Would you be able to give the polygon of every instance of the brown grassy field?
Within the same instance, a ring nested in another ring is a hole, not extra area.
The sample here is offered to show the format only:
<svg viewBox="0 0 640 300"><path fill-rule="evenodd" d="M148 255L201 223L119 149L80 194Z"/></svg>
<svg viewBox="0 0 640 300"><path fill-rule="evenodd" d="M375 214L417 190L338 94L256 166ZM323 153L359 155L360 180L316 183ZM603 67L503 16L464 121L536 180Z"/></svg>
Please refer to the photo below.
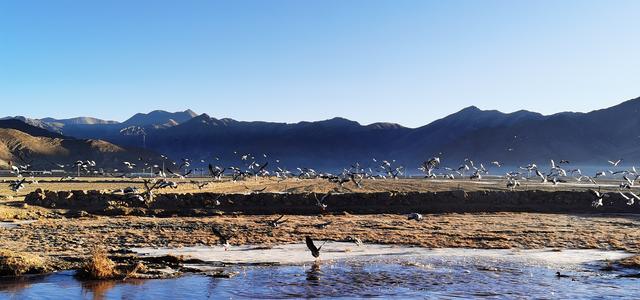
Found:
<svg viewBox="0 0 640 300"><path fill-rule="evenodd" d="M210 228L214 226L232 236L230 243L236 245L250 244L267 245L301 242L306 234L322 240L347 241L359 237L364 243L403 244L428 247L509 248L578 248L617 249L640 254L640 215L578 215L519 213L432 214L420 222L407 220L406 216L392 214L358 215L340 214L305 216L284 216L287 222L276 228L269 226L266 222L279 216L224 215L209 217L178 217L164 218L128 216L124 217L88 216L73 218L65 217L64 211L26 205L22 200L25 194L39 188L53 190L110 190L133 186L142 187L141 180L90 178L75 182L61 182L51 178L40 178L38 184L31 184L17 193L10 192L7 183L0 185L0 217L6 220L18 218L37 219L34 223L20 225L14 228L0 228L0 238L4 241L2 247L15 253L29 253L43 259L52 269L80 268L83 263L79 258L88 257L96 245L103 246L112 254L134 247L175 247L201 245L217 245L219 241ZM178 189L167 189L167 192L192 193L202 191L229 193L246 193L264 188L266 192L308 193L313 192L324 193L335 190L357 192L402 191L442 191L454 189L475 190L487 190L506 189L500 180L489 180L481 182L461 181L431 181L416 179L366 181L361 190L349 183L342 188L322 180L289 180L281 182L270 179L213 182L201 190L189 179L181 180ZM556 186L531 184L524 188L575 190L585 190L590 186L561 185Z"/></svg>
<svg viewBox="0 0 640 300"><path fill-rule="evenodd" d="M223 193L247 193L252 191L265 189L264 192L314 193L326 193L331 191L364 193L373 192L402 192L425 191L447 191L457 189L462 189L466 191L489 190L508 190L504 179L491 178L479 181L463 179L451 180L428 180L421 178L416 178L393 180L363 180L362 188L358 188L352 183L347 183L342 186L320 179L295 179L279 180L275 178L266 178L250 179L234 182L228 179L217 181L205 178L189 178L185 179L173 178L167 180L176 181L179 185L177 189L165 189L158 192L185 193L210 192ZM27 183L35 180L37 184L28 184L24 189L17 193L11 192L8 186L9 182L16 179L11 177L0 177L0 196L9 197L22 197L38 188L45 190L63 191L76 190L112 190L130 187L143 188L143 179L117 178L82 177L72 181L61 181L57 177L27 178ZM602 180L599 186L577 182L561 183L556 186L549 183L541 184L538 179L529 181L523 181L520 190L534 189L539 190L583 190L601 187L603 191L616 191L616 185L621 181L609 180ZM210 183L201 189L197 187L197 183Z"/></svg>

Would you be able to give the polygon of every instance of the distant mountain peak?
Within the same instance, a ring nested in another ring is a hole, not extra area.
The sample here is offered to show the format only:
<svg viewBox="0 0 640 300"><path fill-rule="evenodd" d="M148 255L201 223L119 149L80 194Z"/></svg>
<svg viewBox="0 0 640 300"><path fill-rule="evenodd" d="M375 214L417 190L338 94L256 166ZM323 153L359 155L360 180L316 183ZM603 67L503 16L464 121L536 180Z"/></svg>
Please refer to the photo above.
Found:
<svg viewBox="0 0 640 300"><path fill-rule="evenodd" d="M202 113L204 114L197 115L197 116L193 118L206 119L204 120L211 119L211 117L206 113Z"/></svg>
<svg viewBox="0 0 640 300"><path fill-rule="evenodd" d="M367 125L366 127L376 129L400 129L407 128L397 123L381 122L378 122Z"/></svg>
<svg viewBox="0 0 640 300"><path fill-rule="evenodd" d="M160 126L171 122L169 121L171 120L179 124L187 121L198 115L191 110L188 110L180 112L169 112L162 110L155 110L148 113L138 113L122 123L126 126Z"/></svg>
<svg viewBox="0 0 640 300"><path fill-rule="evenodd" d="M460 112L478 112L482 111L481 109L474 105L473 105L466 107L459 111Z"/></svg>
<svg viewBox="0 0 640 300"><path fill-rule="evenodd" d="M183 112L185 113L192 116L193 117L199 116L198 115L198 114L192 110L190 109L188 109Z"/></svg>
<svg viewBox="0 0 640 300"><path fill-rule="evenodd" d="M313 123L332 126L360 126L359 122L354 121L341 117L333 117L333 118L325 120L314 122Z"/></svg>

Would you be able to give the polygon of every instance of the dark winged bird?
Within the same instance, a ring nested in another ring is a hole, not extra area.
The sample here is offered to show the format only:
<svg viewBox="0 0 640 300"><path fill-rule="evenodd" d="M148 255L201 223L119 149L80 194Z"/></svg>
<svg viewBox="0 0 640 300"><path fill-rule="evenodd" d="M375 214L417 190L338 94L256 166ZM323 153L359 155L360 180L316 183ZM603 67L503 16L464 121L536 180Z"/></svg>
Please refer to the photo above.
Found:
<svg viewBox="0 0 640 300"><path fill-rule="evenodd" d="M283 220L282 220L284 217L284 215L281 215L281 216L274 220L271 220L267 222L270 226L274 227L274 228L279 226L279 225L284 223L288 221L287 219Z"/></svg>
<svg viewBox="0 0 640 300"><path fill-rule="evenodd" d="M252 189L249 187L245 185L244 184L245 189L250 190L251 192L251 194L255 194L263 192L268 188L266 187L265 187L261 189Z"/></svg>
<svg viewBox="0 0 640 300"><path fill-rule="evenodd" d="M329 193L325 194L320 200L314 192L314 196L316 200L316 206L317 206L322 210L320 211L325 211L327 207L326 203L324 202L326 198L331 194Z"/></svg>
<svg viewBox="0 0 640 300"><path fill-rule="evenodd" d="M189 170L186 172L182 174L175 173L170 169L167 167L166 169L168 173L169 173L175 176L182 178L186 177L192 173L193 171L194 170Z"/></svg>
<svg viewBox="0 0 640 300"><path fill-rule="evenodd" d="M14 192L18 192L20 190L25 187L25 183L26 179L23 178L22 180L18 180L14 181L9 184L10 189Z"/></svg>
<svg viewBox="0 0 640 300"><path fill-rule="evenodd" d="M324 229L326 228L333 223L332 221L328 221L328 222L312 225L315 227L319 229Z"/></svg>
<svg viewBox="0 0 640 300"><path fill-rule="evenodd" d="M309 250L310 250L313 257L317 258L320 256L320 252L321 248L324 246L324 242L320 247L316 247L312 239L308 236L306 236L306 244Z"/></svg>
<svg viewBox="0 0 640 300"><path fill-rule="evenodd" d="M226 168L222 168L217 166L215 167L211 164L209 164L208 167L210 175L211 176L218 179L221 179L222 175L223 175Z"/></svg>
<svg viewBox="0 0 640 300"><path fill-rule="evenodd" d="M224 235L217 227L212 227L212 233L218 237L220 242L223 246L225 251L227 251L229 246L230 246L229 241L229 239L232 237L228 235Z"/></svg>
<svg viewBox="0 0 640 300"><path fill-rule="evenodd" d="M190 183L195 185L199 188L197 189L202 189L208 185L209 185L209 182L200 182L192 180L191 182L190 180Z"/></svg>

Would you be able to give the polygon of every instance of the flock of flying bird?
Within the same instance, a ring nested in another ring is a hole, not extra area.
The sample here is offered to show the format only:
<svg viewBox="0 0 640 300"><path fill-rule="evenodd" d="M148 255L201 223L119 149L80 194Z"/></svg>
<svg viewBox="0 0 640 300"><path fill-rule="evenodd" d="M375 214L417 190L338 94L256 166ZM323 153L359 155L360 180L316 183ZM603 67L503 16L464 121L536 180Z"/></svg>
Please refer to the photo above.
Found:
<svg viewBox="0 0 640 300"><path fill-rule="evenodd" d="M138 168L156 176L154 180L145 180L145 193L139 195L150 199L153 189L176 188L180 184L169 179L205 176L221 181L226 176L235 182L253 178L264 177L275 178L281 181L291 178L304 179L323 179L342 187L350 183L357 188L362 188L363 180L397 179L405 174L405 167L396 164L395 160L378 160L374 158L366 167L356 162L338 173L320 172L308 167L299 167L294 171L290 171L280 165L280 161L270 164L267 153L257 157L250 154L239 154L235 151L239 163L228 166L219 165L220 159L216 157L214 164L200 160L200 165L207 165L206 168L192 168L193 163L192 159L184 158L179 162L171 162L167 167L164 162L169 157L162 155L163 162L162 166L147 162L142 158L137 162L122 161L123 170L114 169L107 173L92 160L79 160L71 164L49 163L61 169L72 167L78 175L126 177ZM545 171L533 162L514 171L507 172L502 176L497 177L506 179L506 187L511 190L517 189L524 182L537 182L555 185L572 182L578 183L585 182L598 185L597 181L604 177L620 178L619 193L632 206L640 197L631 191L640 174L634 166L627 170L617 170L597 171L594 176L585 176L579 168L569 168L570 162L562 159L557 163L551 159L549 169ZM422 163L419 169L423 173L425 178L439 178L450 180L465 178L472 180L480 180L489 174L489 170L481 163L476 163L470 159L466 159L456 168L441 165L441 158L433 157ZM28 184L37 183L31 169L33 162L25 152L16 155L20 163L16 165L11 164L11 171L19 178L9 184L11 191L17 192ZM607 194L592 190L595 197L594 206L602 206L602 199L607 197ZM190 181L201 190L212 182ZM325 196L316 202L320 208L326 208ZM497 160L490 163L493 168L502 168L503 164ZM607 162L613 167L618 167L623 159ZM65 176L59 181L74 180L77 177ZM128 189L129 194L136 194L138 189ZM250 190L255 194L263 190ZM31 176L28 182L26 176Z"/></svg>
<svg viewBox="0 0 640 300"><path fill-rule="evenodd" d="M218 180L228 176L233 182L262 177L275 178L280 181L292 178L300 180L309 179L322 179L337 185L338 188L350 183L356 188L362 188L364 180L398 179L405 174L405 167L396 164L396 160L381 160L373 159L369 165L365 166L355 163L337 173L320 172L308 167L300 167L292 172L280 166L280 161L276 160L271 165L267 155L257 156L235 152L240 163L230 166L219 165L220 159L216 157L214 164L200 160L200 165L206 165L206 168L192 168L193 160L184 157L180 162L171 162L168 167L163 161L162 166L148 163L141 157L138 162L121 162L125 172L115 169L108 173L99 168L96 162L91 160L79 160L71 164L50 163L61 169L73 167L78 175L93 175L127 177L127 173L131 173L139 167L154 174L155 179L144 179L144 191L140 192L133 186L118 191L142 201L148 202L153 200L153 191L157 189L177 188L180 183L169 179L203 176ZM609 177L620 180L617 193L631 205L640 202L640 198L632 189L640 175L634 166L627 170L609 170L596 172L594 176L585 176L579 168L569 168L570 164L568 160L550 161L550 169L544 170L533 163L495 177L505 179L507 189L514 190L521 186L521 182L536 182L553 185L571 182L585 182L598 185L597 181L604 177ZM440 157L432 157L422 163L419 169L425 178L432 179L441 178L447 180L461 179L480 180L489 174L489 170L481 163L477 163L470 159L466 159L456 168L442 166ZM18 153L17 158L21 162L17 165L11 165L11 171L19 178L9 183L10 190L17 192L27 185L38 183L31 169L33 160L23 153ZM599 186L598 190L590 189L595 199L592 204L595 208L603 206L603 199L610 197L608 193L601 192ZM331 192L319 198L314 194L316 205L320 211L325 211L327 207L326 199L330 196ZM314 257L318 257L322 246L316 247L311 237L306 237L306 243ZM227 249L230 238L214 227L213 232ZM288 221L282 217L266 222L269 226L276 227ZM418 213L406 215L409 220L421 221L424 217ZM200 189L214 182L190 181ZM504 167L500 161L493 161L489 165L495 169ZM607 162L612 167L618 167L623 159ZM59 180L75 180L75 177L65 176ZM258 193L267 189L253 190L245 186L253 193ZM323 229L331 223L317 225ZM168 161L168 157L162 156L163 160ZM359 240L355 239L356 244L362 244Z"/></svg>

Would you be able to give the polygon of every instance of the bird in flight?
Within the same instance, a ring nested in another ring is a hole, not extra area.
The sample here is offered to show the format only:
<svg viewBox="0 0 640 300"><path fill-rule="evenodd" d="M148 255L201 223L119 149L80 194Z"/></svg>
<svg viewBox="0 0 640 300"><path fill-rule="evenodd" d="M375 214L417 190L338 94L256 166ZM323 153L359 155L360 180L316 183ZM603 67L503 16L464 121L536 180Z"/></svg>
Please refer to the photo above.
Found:
<svg viewBox="0 0 640 300"><path fill-rule="evenodd" d="M319 258L321 249L324 245L327 242L325 241L320 247L316 247L311 237L307 236L306 236L305 240L308 248L311 252L312 256L316 258Z"/></svg>
<svg viewBox="0 0 640 300"><path fill-rule="evenodd" d="M220 242L223 246L225 251L227 251L230 246L229 241L229 239L232 237L228 235L224 235L218 228L214 227L212 227L212 233L218 237Z"/></svg>
<svg viewBox="0 0 640 300"><path fill-rule="evenodd" d="M284 215L280 215L277 219L271 220L267 222L267 224L274 228L279 226L279 225L284 223L288 221L287 219L283 220L282 220L284 217Z"/></svg>
<svg viewBox="0 0 640 300"><path fill-rule="evenodd" d="M617 161L612 161L610 160L607 162L616 167L620 164L619 163L623 162L622 161L622 159L618 159Z"/></svg>
<svg viewBox="0 0 640 300"><path fill-rule="evenodd" d="M327 207L327 206L324 201L330 194L330 193L325 194L322 198L318 199L317 195L314 192L314 196L316 200L316 206L317 206L322 210L320 211L325 211Z"/></svg>
<svg viewBox="0 0 640 300"><path fill-rule="evenodd" d="M592 202L592 206L596 208L603 206L603 197L608 197L608 194L601 193L598 191L592 189L591 192L596 198L597 199Z"/></svg>

